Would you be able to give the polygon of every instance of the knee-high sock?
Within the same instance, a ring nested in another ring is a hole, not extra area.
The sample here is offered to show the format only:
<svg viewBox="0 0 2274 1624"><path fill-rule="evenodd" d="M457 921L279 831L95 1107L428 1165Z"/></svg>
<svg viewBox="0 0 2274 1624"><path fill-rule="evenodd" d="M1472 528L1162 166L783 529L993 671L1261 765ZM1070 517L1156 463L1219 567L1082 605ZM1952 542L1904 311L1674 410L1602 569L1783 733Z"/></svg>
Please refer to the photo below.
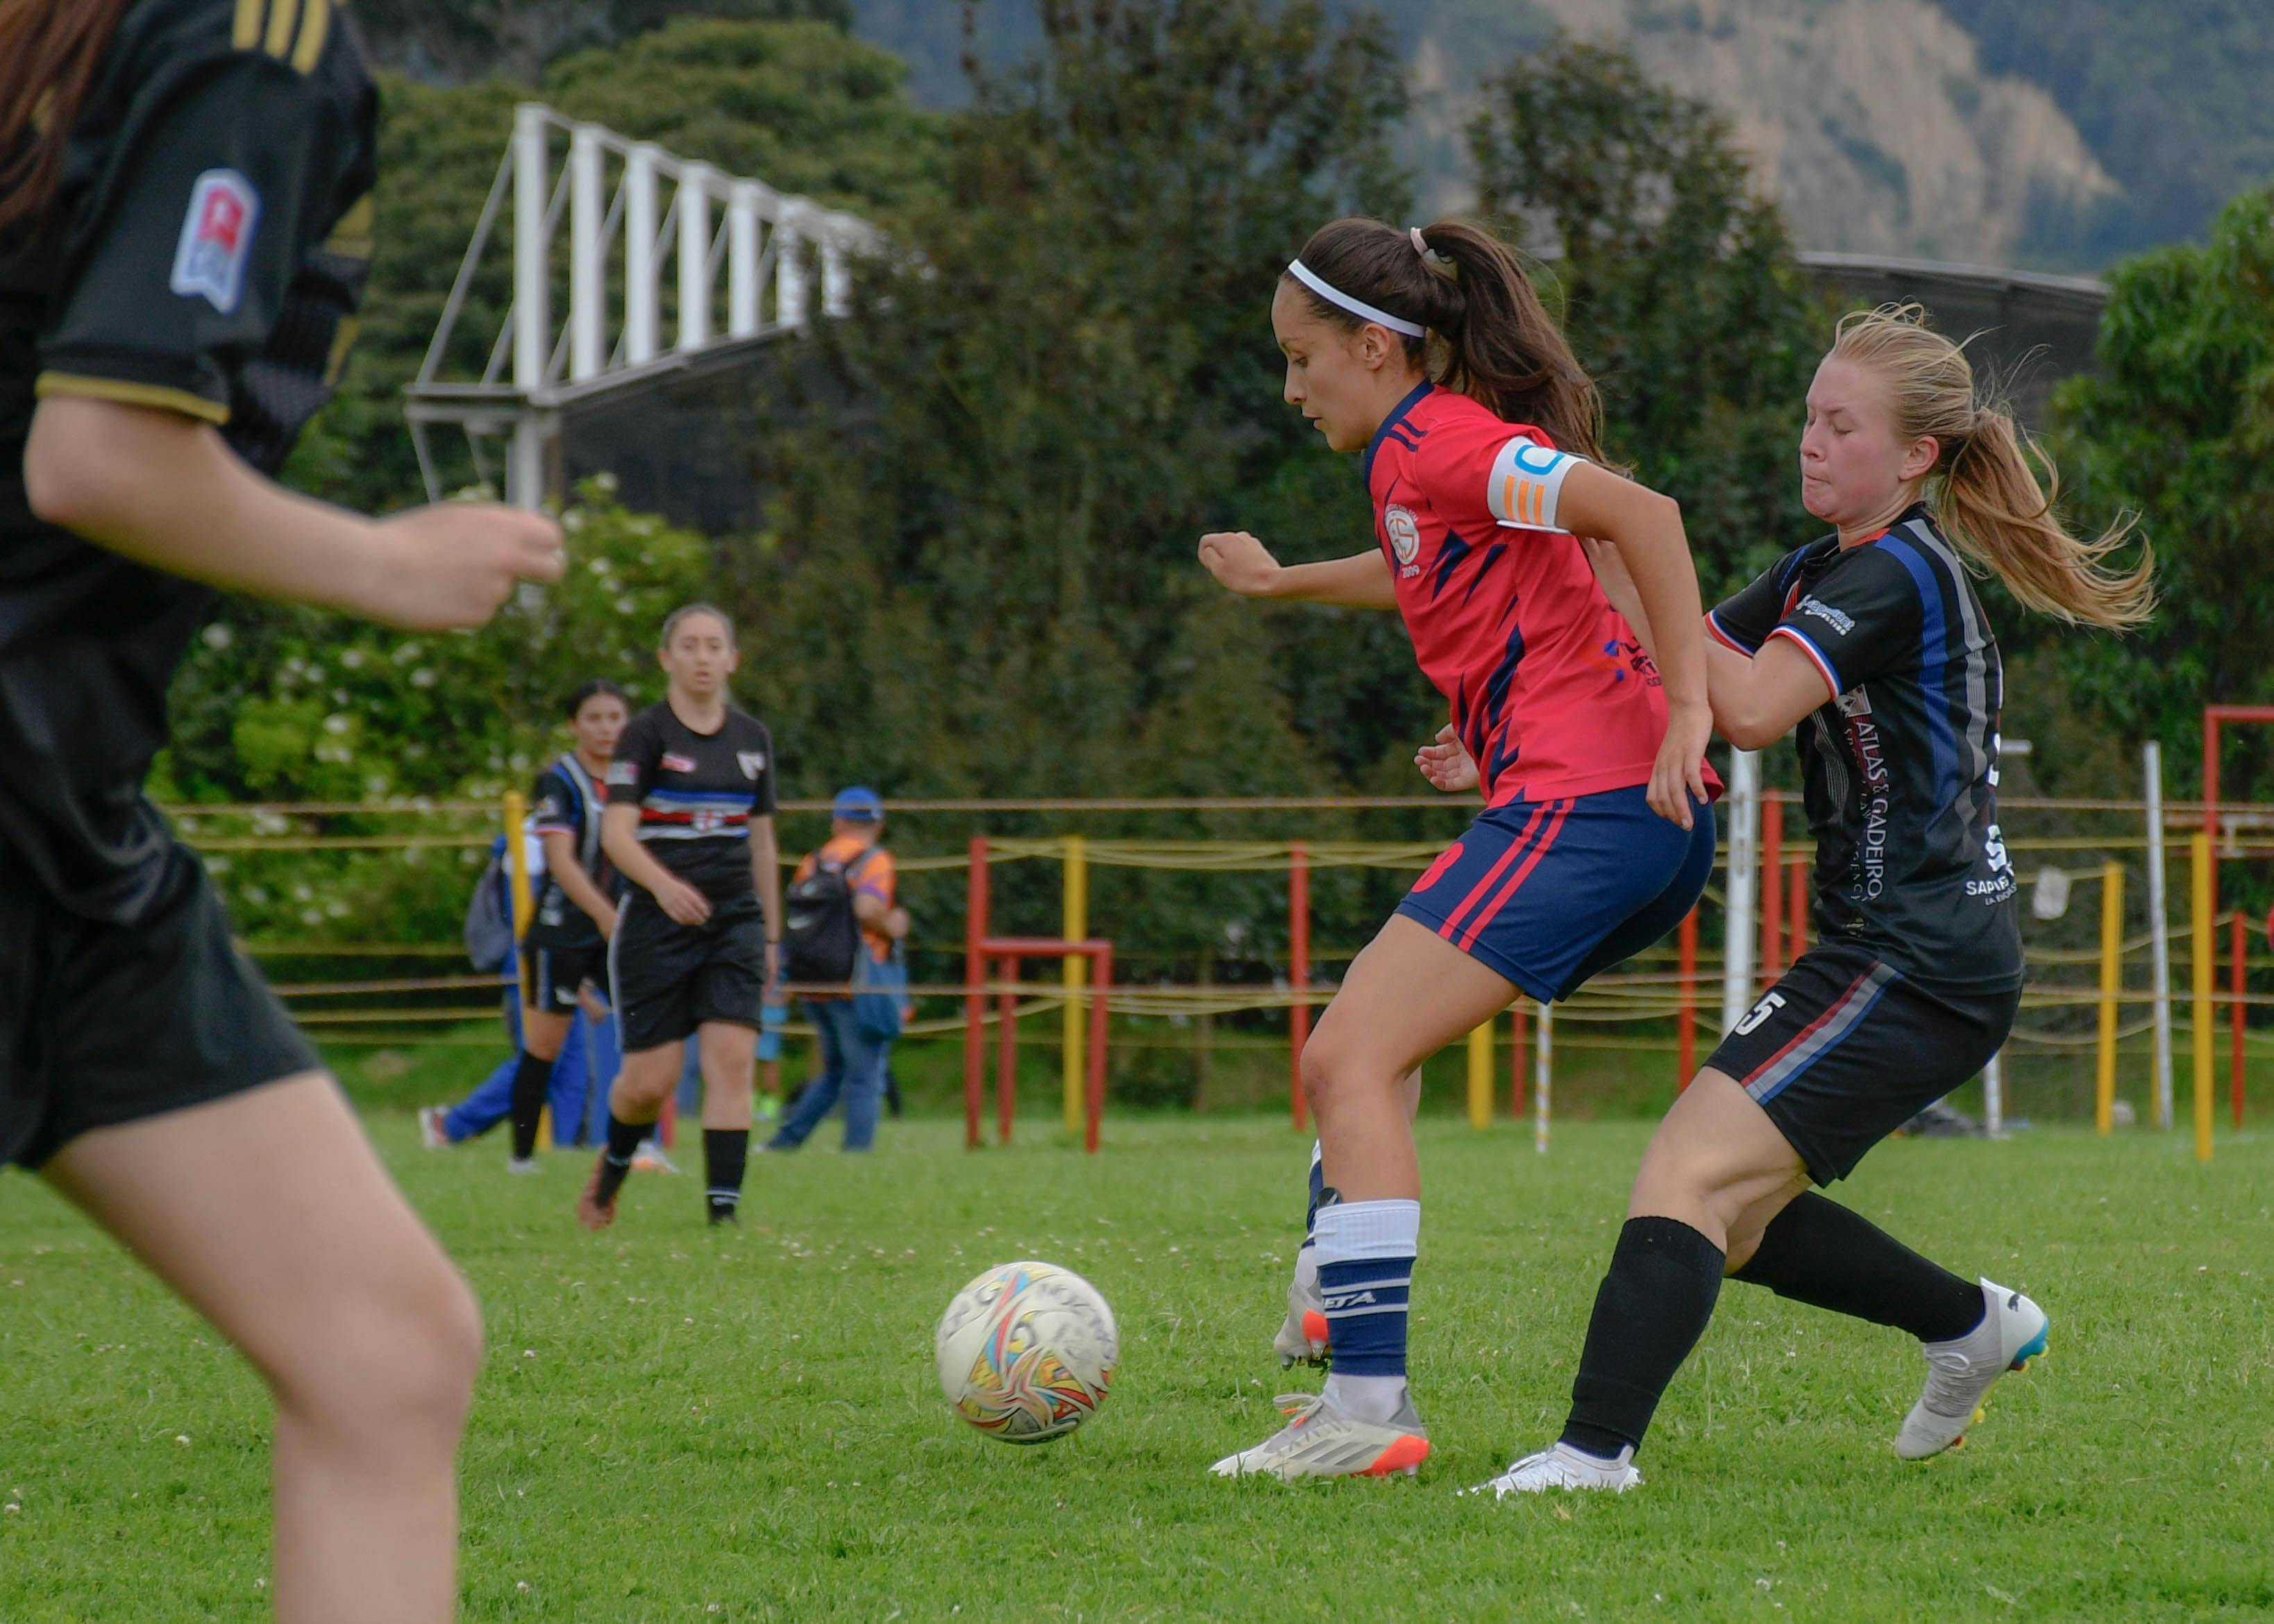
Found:
<svg viewBox="0 0 2274 1624"><path fill-rule="evenodd" d="M1721 1281L1726 1254L1697 1229L1667 1217L1640 1217L1627 1220L1597 1295L1573 1391L1573 1402L1561 1440L1591 1455L1614 1459L1624 1447L1639 1447L1659 1400L1709 1322Z"/></svg>
<svg viewBox="0 0 2274 1624"><path fill-rule="evenodd" d="M597 1199L604 1206L613 1201L628 1177L639 1146L653 1129L653 1124L626 1124L611 1112L608 1120L606 1146L600 1164Z"/></svg>
<svg viewBox="0 0 2274 1624"><path fill-rule="evenodd" d="M1980 1323L1985 1311L1981 1288L1916 1252L1855 1213L1812 1191L1797 1196L1768 1224L1752 1257L1729 1278L1765 1287L1781 1297L1906 1331L1924 1342L1961 1338Z"/></svg>
<svg viewBox="0 0 2274 1624"><path fill-rule="evenodd" d="M735 1217L745 1175L749 1133L748 1130L704 1129L704 1134L708 1210L714 1220Z"/></svg>
<svg viewBox="0 0 2274 1624"><path fill-rule="evenodd" d="M513 1080L510 1109L512 1154L516 1160L526 1160L533 1154L553 1064L524 1050L520 1056Z"/></svg>

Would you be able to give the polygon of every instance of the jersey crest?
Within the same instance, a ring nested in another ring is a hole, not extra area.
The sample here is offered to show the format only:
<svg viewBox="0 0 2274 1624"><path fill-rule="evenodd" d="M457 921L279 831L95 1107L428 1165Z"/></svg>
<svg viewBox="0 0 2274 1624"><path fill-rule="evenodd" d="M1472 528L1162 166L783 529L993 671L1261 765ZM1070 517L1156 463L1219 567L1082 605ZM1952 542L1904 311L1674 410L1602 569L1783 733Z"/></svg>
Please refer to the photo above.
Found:
<svg viewBox="0 0 2274 1624"><path fill-rule="evenodd" d="M169 286L173 294L185 297L203 297L220 314L234 313L242 298L245 270L260 208L260 196L249 180L233 169L207 169L195 180L178 241Z"/></svg>

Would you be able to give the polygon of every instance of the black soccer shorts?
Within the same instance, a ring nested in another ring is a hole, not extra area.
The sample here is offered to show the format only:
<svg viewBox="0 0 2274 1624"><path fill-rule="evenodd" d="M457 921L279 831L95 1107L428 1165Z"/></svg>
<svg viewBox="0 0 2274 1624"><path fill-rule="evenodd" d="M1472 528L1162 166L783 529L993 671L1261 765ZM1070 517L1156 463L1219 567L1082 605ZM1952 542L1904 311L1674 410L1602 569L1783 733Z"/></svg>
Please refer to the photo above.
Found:
<svg viewBox="0 0 2274 1624"><path fill-rule="evenodd" d="M524 943L520 952L520 976L523 1007L540 1012L572 1016L579 1010L579 989L588 979L606 995L609 983L606 944L597 942L568 947L552 947Z"/></svg>
<svg viewBox="0 0 2274 1624"><path fill-rule="evenodd" d="M1978 1073L2006 1041L2019 1006L2019 989L1969 994L1924 988L1863 947L1834 942L1804 952L1721 1044L1706 1064L1736 1080L1766 1111L1819 1185L1847 1177L1870 1149L1917 1112Z"/></svg>
<svg viewBox="0 0 2274 1624"><path fill-rule="evenodd" d="M0 846L0 1159L36 1169L77 1136L222 1098L321 1066L312 1049L234 941L226 915L195 855L177 843L159 860L164 870L151 906L132 925L94 921L64 909L33 879L18 856Z"/></svg>
<svg viewBox="0 0 2274 1624"><path fill-rule="evenodd" d="M763 913L755 897L718 905L702 926L682 926L670 919L649 894L635 886L621 908L608 957L613 997L627 1054L689 1038L703 1023L716 1020L761 1028L766 941Z"/></svg>

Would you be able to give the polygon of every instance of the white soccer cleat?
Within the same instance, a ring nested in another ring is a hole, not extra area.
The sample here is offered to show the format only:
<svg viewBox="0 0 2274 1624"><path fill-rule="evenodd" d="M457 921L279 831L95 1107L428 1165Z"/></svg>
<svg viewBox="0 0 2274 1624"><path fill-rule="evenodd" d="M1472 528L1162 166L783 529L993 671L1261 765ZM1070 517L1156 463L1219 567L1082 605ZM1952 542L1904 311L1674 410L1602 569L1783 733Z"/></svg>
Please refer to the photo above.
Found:
<svg viewBox="0 0 2274 1624"><path fill-rule="evenodd" d="M1923 1394L1906 1417L1893 1446L1898 1457L1909 1460L1926 1459L1962 1443L1968 1427L1981 1418L1989 1388L2003 1373L2019 1370L2047 1350L2049 1318L2031 1298L1985 1280L1980 1282L1986 1306L1983 1323L1966 1336L1946 1342L1921 1345L1930 1367Z"/></svg>
<svg viewBox="0 0 2274 1624"><path fill-rule="evenodd" d="M451 1143L444 1128L445 1108L435 1106L420 1107L417 1114L423 1147L432 1150L444 1149Z"/></svg>
<svg viewBox="0 0 2274 1624"><path fill-rule="evenodd" d="M1291 1417L1287 1425L1259 1445L1218 1460L1209 1470L1221 1477L1270 1476L1286 1483L1311 1477L1375 1477L1415 1473L1431 1448L1408 1393L1390 1423L1378 1424L1361 1420L1329 1402L1324 1395L1282 1395L1276 1402Z"/></svg>
<svg viewBox="0 0 2274 1624"><path fill-rule="evenodd" d="M642 1141L636 1150L630 1167L636 1171L657 1171L675 1175L679 1170L667 1155L659 1141L651 1139Z"/></svg>
<svg viewBox="0 0 2274 1624"><path fill-rule="evenodd" d="M1518 1459L1502 1475L1463 1492L1471 1496L1491 1492L1496 1500L1512 1494L1545 1492L1556 1490L1624 1492L1643 1483L1641 1472L1631 1464L1633 1447L1623 1448L1617 1458L1609 1461L1585 1453L1560 1441L1549 1448Z"/></svg>
<svg viewBox="0 0 2274 1624"><path fill-rule="evenodd" d="M1323 1297L1318 1286L1314 1249L1306 1247L1299 1255L1296 1271L1288 1289L1286 1314L1272 1344L1284 1369L1298 1364L1325 1365L1329 1361L1329 1329L1324 1312Z"/></svg>
<svg viewBox="0 0 2274 1624"><path fill-rule="evenodd" d="M541 1163L535 1158L509 1157L505 1170L509 1175L523 1176L539 1174L543 1170Z"/></svg>

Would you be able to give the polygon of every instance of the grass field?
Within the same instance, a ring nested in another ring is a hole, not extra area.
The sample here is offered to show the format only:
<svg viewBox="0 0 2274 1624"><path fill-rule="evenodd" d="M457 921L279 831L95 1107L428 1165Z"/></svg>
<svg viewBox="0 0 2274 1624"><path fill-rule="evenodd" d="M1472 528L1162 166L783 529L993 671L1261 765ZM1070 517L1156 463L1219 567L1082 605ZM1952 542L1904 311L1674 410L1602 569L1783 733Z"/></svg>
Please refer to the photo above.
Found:
<svg viewBox="0 0 2274 1624"><path fill-rule="evenodd" d="M2274 1274L2274 1147L2245 1135L2199 1169L2180 1136L2042 1132L2008 1142L1894 1142L1841 1193L1946 1261L2030 1289L2053 1314L2052 1359L2003 1385L1968 1448L1923 1468L1896 1462L1886 1446L1921 1370L1902 1338L1728 1287L1714 1327L1659 1414L1642 1491L1616 1500L1487 1504L1453 1495L1553 1435L1592 1295L1646 1129L1640 1124L1574 1124L1539 1159L1525 1132L1424 1124L1427 1192L1413 1375L1438 1450L1418 1481L1288 1486L1210 1480L1205 1465L1272 1427L1282 1376L1267 1353L1299 1213L1303 1145L1269 1119L1122 1119L1095 1161L1039 1132L1019 1147L966 1156L949 1123L890 1124L874 1157L755 1158L741 1232L707 1233L694 1177L636 1178L614 1231L588 1237L568 1218L584 1158L557 1155L538 1180L501 1177L502 1145L424 1154L404 1116L373 1119L381 1148L471 1277L486 1306L490 1350L464 1459L464 1611L471 1620L1040 1620L2213 1619L2274 1614L2274 1350L2265 1290ZM118 1252L30 1178L0 1184L0 1620L179 1620L260 1617L267 1527L265 1404L244 1369ZM1125 1363L1107 1408L1073 1438L1025 1451L988 1440L952 1417L935 1389L930 1328L953 1290L985 1265L1022 1255L1056 1259L1085 1272L1118 1307Z"/></svg>

